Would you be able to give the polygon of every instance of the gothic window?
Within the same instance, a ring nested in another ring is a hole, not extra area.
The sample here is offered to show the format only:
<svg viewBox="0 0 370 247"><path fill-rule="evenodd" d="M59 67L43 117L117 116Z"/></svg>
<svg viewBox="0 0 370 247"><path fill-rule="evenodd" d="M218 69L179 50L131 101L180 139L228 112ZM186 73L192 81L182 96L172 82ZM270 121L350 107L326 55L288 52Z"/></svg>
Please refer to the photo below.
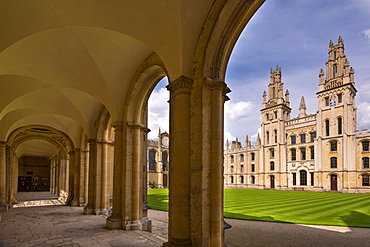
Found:
<svg viewBox="0 0 370 247"><path fill-rule="evenodd" d="M333 65L333 77L338 77L338 70L337 65Z"/></svg>
<svg viewBox="0 0 370 247"><path fill-rule="evenodd" d="M326 97L325 100L325 106L329 106L329 97Z"/></svg>
<svg viewBox="0 0 370 247"><path fill-rule="evenodd" d="M337 59L337 54L335 50L333 54L334 55L334 59Z"/></svg>
<svg viewBox="0 0 370 247"><path fill-rule="evenodd" d="M267 112L266 117L266 121L269 121L269 114Z"/></svg>
<svg viewBox="0 0 370 247"><path fill-rule="evenodd" d="M168 170L168 153L166 152L162 152L162 163L163 165L162 170L163 172L167 172Z"/></svg>
<svg viewBox="0 0 370 247"><path fill-rule="evenodd" d="M277 130L274 130L274 136L275 140L274 140L276 144L278 142L277 138L278 140L278 137Z"/></svg>
<svg viewBox="0 0 370 247"><path fill-rule="evenodd" d="M342 134L342 118L340 117L337 118L338 124L338 133L339 135Z"/></svg>
<svg viewBox="0 0 370 247"><path fill-rule="evenodd" d="M255 153L251 153L251 160L254 161L255 159Z"/></svg>
<svg viewBox="0 0 370 247"><path fill-rule="evenodd" d="M232 155L231 154L230 159L231 163L234 163L234 156Z"/></svg>
<svg viewBox="0 0 370 247"><path fill-rule="evenodd" d="M314 146L311 146L310 149L310 153L311 157L309 158L314 159L314 154L315 154L314 150Z"/></svg>
<svg viewBox="0 0 370 247"><path fill-rule="evenodd" d="M369 180L370 176L368 175L362 175L362 186L370 186L370 181Z"/></svg>
<svg viewBox="0 0 370 247"><path fill-rule="evenodd" d="M234 177L232 175L230 178L230 181L233 185L234 181Z"/></svg>
<svg viewBox="0 0 370 247"><path fill-rule="evenodd" d="M251 176L251 183L254 184L255 184L255 176Z"/></svg>
<svg viewBox="0 0 370 247"><path fill-rule="evenodd" d="M292 173L293 177L293 185L296 185L296 173Z"/></svg>
<svg viewBox="0 0 370 247"><path fill-rule="evenodd" d="M330 129L330 125L328 124L330 124L329 120L325 120L325 124L326 136L329 136Z"/></svg>
<svg viewBox="0 0 370 247"><path fill-rule="evenodd" d="M230 173L234 173L234 166L231 166L230 169Z"/></svg>
<svg viewBox="0 0 370 247"><path fill-rule="evenodd" d="M337 168L337 157L331 157L330 160L330 168Z"/></svg>
<svg viewBox="0 0 370 247"><path fill-rule="evenodd" d="M278 117L277 111L275 111L274 114L275 119L279 118Z"/></svg>
<svg viewBox="0 0 370 247"><path fill-rule="evenodd" d="M271 171L275 170L275 163L276 162L272 161L270 163L270 169Z"/></svg>
<svg viewBox="0 0 370 247"><path fill-rule="evenodd" d="M336 152L337 150L337 141L331 141L330 144L330 151L332 152Z"/></svg>
<svg viewBox="0 0 370 247"><path fill-rule="evenodd" d="M316 137L316 132L311 132L310 135L310 141L313 142L314 142L314 140Z"/></svg>
<svg viewBox="0 0 370 247"><path fill-rule="evenodd" d="M296 144L296 136L291 136L291 144Z"/></svg>
<svg viewBox="0 0 370 247"><path fill-rule="evenodd" d="M300 185L302 186L306 186L307 184L307 172L305 170L301 170L300 173Z"/></svg>
<svg viewBox="0 0 370 247"><path fill-rule="evenodd" d="M244 166L242 165L241 164L240 169L241 173L244 173Z"/></svg>
<svg viewBox="0 0 370 247"><path fill-rule="evenodd" d="M270 149L270 158L274 158L275 154L274 156L274 149Z"/></svg>
<svg viewBox="0 0 370 247"><path fill-rule="evenodd" d="M363 141L362 144L362 151L365 152L369 151L369 141Z"/></svg>
<svg viewBox="0 0 370 247"><path fill-rule="evenodd" d="M244 162L244 155L242 153L240 156L240 161L243 162Z"/></svg>
<svg viewBox="0 0 370 247"><path fill-rule="evenodd" d="M305 134L301 134L300 137L300 139L301 143L305 143L306 141L306 135Z"/></svg>
<svg viewBox="0 0 370 247"><path fill-rule="evenodd" d="M369 169L369 157L363 157L362 160L362 168L365 169Z"/></svg>
<svg viewBox="0 0 370 247"><path fill-rule="evenodd" d="M269 144L269 131L266 131L266 143Z"/></svg>
<svg viewBox="0 0 370 247"><path fill-rule="evenodd" d="M272 90L272 95L273 93L272 97L275 98L275 87L273 87Z"/></svg>
<svg viewBox="0 0 370 247"><path fill-rule="evenodd" d="M309 173L311 174L311 186L314 186L314 172Z"/></svg>
<svg viewBox="0 0 370 247"><path fill-rule="evenodd" d="M338 103L342 103L342 94L339 94L337 95L338 99Z"/></svg>
<svg viewBox="0 0 370 247"><path fill-rule="evenodd" d="M296 149L291 149L291 160L294 161L296 160Z"/></svg>
<svg viewBox="0 0 370 247"><path fill-rule="evenodd" d="M156 152L152 150L150 150L149 153L149 172L156 172L156 159L155 161Z"/></svg>
<svg viewBox="0 0 370 247"><path fill-rule="evenodd" d="M255 172L255 165L253 163L251 166L251 171L254 172Z"/></svg>
<svg viewBox="0 0 370 247"><path fill-rule="evenodd" d="M300 149L301 153L301 160L306 160L306 149L304 148L302 148Z"/></svg>
<svg viewBox="0 0 370 247"><path fill-rule="evenodd" d="M240 176L240 183L242 183L243 185L244 181L244 176Z"/></svg>

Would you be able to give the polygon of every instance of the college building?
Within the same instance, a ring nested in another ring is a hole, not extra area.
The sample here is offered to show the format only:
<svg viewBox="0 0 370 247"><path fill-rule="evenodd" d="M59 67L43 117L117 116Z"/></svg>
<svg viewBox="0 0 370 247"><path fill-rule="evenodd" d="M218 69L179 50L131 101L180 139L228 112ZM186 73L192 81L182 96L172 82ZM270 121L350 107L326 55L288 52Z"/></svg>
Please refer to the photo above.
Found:
<svg viewBox="0 0 370 247"><path fill-rule="evenodd" d="M359 132L356 128L356 112L355 99L357 91L355 86L354 71L345 55L343 39L339 37L337 45L330 41L325 71L320 69L317 96L317 109L315 114L307 114L304 96L300 100L298 116L291 118L290 94L288 90L284 91L284 84L282 80L282 70L278 66L270 71L270 81L267 92L263 92L261 114L262 119L260 135L258 134L256 145L251 145L247 135L244 146L238 139L230 143L226 140L226 148L224 154L224 182L226 187L290 190L333 191L356 193L370 192L370 185L369 181L370 173L369 163L370 151L369 147L370 133L366 129Z"/></svg>

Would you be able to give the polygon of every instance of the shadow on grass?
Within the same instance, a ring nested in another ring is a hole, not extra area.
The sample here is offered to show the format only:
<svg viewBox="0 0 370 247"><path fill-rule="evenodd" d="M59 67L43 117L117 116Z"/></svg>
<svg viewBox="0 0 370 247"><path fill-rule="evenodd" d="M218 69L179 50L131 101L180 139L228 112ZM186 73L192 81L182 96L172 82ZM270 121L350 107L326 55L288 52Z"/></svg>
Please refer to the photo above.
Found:
<svg viewBox="0 0 370 247"><path fill-rule="evenodd" d="M148 202L148 206L153 209L158 210L164 211L168 211L168 201L169 199L167 194L148 194L147 197Z"/></svg>
<svg viewBox="0 0 370 247"><path fill-rule="evenodd" d="M370 228L370 216L366 214L359 212L355 211L351 211L348 215L338 217L349 227L357 227Z"/></svg>
<svg viewBox="0 0 370 247"><path fill-rule="evenodd" d="M262 216L260 217L248 215L242 214L233 213L229 212L224 212L224 216L225 218L238 219L244 220L259 221L275 222L282 223L292 223L292 222L277 220L274 217L270 216Z"/></svg>

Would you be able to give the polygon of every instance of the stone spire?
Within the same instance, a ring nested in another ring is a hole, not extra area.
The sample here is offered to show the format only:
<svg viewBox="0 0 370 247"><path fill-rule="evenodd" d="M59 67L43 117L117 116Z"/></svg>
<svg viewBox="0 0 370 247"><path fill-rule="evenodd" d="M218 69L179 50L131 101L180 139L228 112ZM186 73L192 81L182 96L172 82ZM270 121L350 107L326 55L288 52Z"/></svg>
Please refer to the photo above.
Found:
<svg viewBox="0 0 370 247"><path fill-rule="evenodd" d="M260 135L261 134L257 133L257 138L256 139L258 147L259 146L261 145L261 140Z"/></svg>
<svg viewBox="0 0 370 247"><path fill-rule="evenodd" d="M298 117L301 117L299 118L307 116L306 111L306 106L304 96L302 96L300 103L299 110L299 115Z"/></svg>
<svg viewBox="0 0 370 247"><path fill-rule="evenodd" d="M248 135L246 135L245 144L246 148L248 149L250 147L249 144L249 140Z"/></svg>
<svg viewBox="0 0 370 247"><path fill-rule="evenodd" d="M287 88L285 95L285 101L288 102L290 101L290 97L289 99L290 94Z"/></svg>
<svg viewBox="0 0 370 247"><path fill-rule="evenodd" d="M227 139L226 142L226 150L229 150L229 143Z"/></svg>

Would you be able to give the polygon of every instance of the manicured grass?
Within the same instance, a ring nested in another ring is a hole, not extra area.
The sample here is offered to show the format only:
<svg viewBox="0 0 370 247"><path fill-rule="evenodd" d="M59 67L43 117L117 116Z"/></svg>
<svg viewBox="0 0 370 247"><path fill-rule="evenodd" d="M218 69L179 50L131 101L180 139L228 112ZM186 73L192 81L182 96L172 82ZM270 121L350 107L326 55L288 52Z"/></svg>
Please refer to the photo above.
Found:
<svg viewBox="0 0 370 247"><path fill-rule="evenodd" d="M363 227L370 228L370 194L354 194L336 193L314 192L290 191L266 190L234 189L225 189L224 215L228 218L292 223L301 224L326 225L340 226ZM148 203L151 208L161 210L168 210L168 189L154 189L148 191Z"/></svg>

